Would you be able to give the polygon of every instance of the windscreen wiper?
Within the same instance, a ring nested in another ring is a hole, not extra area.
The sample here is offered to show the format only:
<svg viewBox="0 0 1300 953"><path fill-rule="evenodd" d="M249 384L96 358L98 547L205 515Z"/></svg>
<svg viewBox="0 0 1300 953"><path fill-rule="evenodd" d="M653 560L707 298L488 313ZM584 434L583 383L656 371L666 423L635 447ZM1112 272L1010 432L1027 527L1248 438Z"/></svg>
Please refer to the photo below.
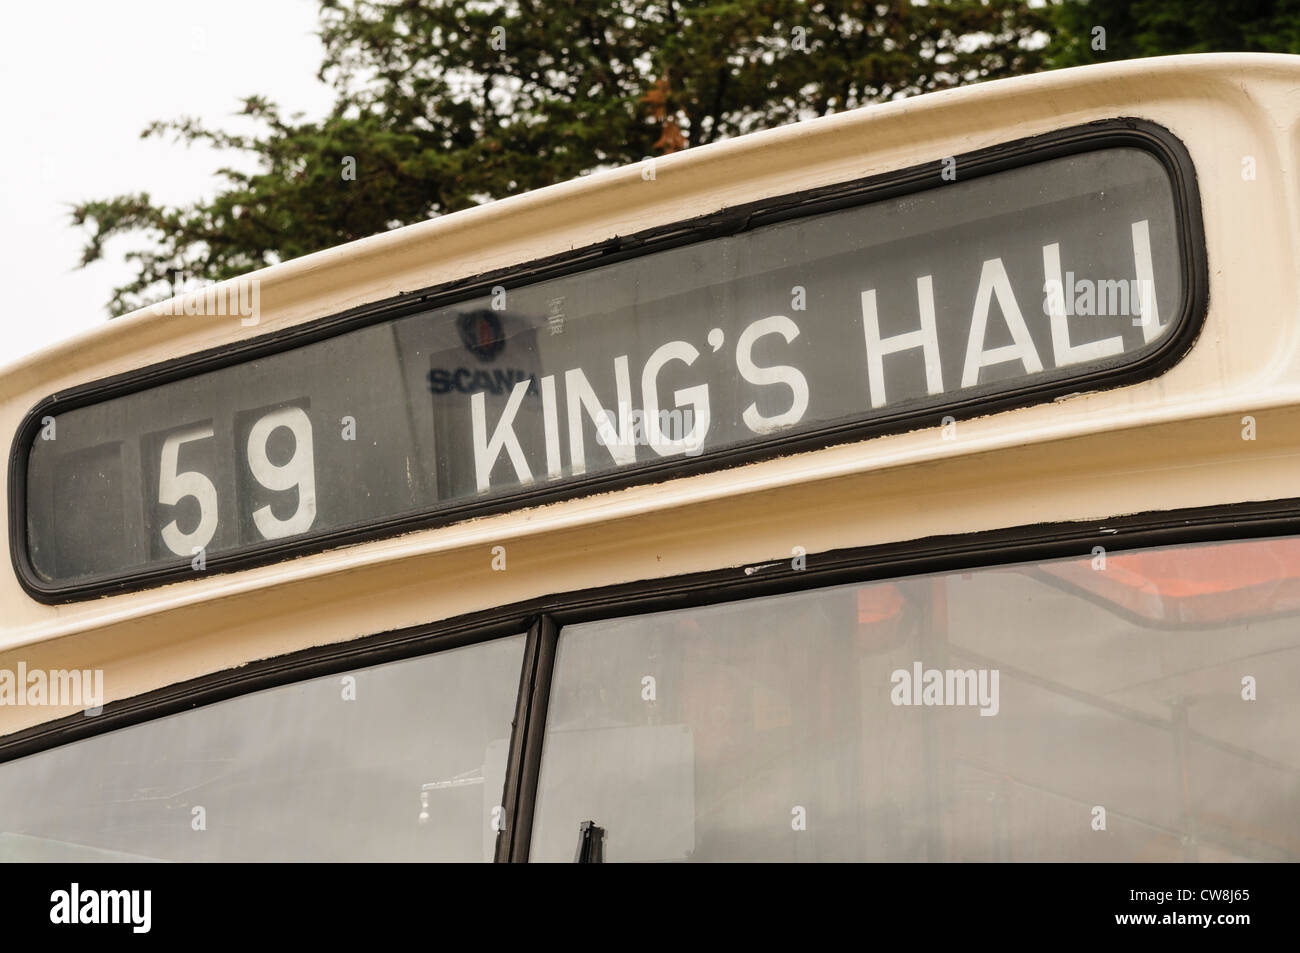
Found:
<svg viewBox="0 0 1300 953"><path fill-rule="evenodd" d="M605 833L604 829L595 825L594 821L588 820L580 823L579 840L574 863L603 863L603 841Z"/></svg>

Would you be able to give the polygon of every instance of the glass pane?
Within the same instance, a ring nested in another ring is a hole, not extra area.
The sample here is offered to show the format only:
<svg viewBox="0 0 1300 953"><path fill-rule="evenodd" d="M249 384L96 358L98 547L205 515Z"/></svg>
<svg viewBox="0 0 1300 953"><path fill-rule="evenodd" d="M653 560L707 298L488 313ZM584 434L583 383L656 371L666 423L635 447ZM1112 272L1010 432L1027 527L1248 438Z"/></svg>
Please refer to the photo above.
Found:
<svg viewBox="0 0 1300 953"><path fill-rule="evenodd" d="M517 696L525 637L517 636L254 693L96 737L0 765L0 859L30 861L76 860L329 861L343 860L490 861L495 840L492 811L502 798L506 749Z"/></svg>
<svg viewBox="0 0 1300 953"><path fill-rule="evenodd" d="M277 540L291 540L684 457L737 449L785 433L806 432L1065 379L1137 361L1168 336L1186 300L1174 188L1160 159L1137 148L1114 148L1062 157L893 198L767 225L594 268L415 313L288 350L56 414L58 439L35 438L27 464L27 533L32 566L45 582L63 583L162 565L186 567L199 547L210 557ZM338 438L344 419L357 421L356 440Z"/></svg>
<svg viewBox="0 0 1300 953"><path fill-rule="evenodd" d="M534 860L572 861L583 820L605 829L605 860L1145 861L1300 860L1300 626L1300 540L1286 539L1179 547L855 585L569 627L560 636L531 849Z"/></svg>

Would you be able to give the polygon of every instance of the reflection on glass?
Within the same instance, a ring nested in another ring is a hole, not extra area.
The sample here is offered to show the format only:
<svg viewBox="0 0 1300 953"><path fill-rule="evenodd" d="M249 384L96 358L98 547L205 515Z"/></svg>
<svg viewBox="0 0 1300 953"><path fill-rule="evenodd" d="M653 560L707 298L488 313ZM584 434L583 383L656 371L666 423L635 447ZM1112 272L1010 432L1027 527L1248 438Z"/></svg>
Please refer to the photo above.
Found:
<svg viewBox="0 0 1300 953"><path fill-rule="evenodd" d="M605 860L1157 861L1300 860L1300 628L1300 540L1285 539L1180 547L854 585L570 627L560 635L534 825L532 859L569 862L583 820L605 828Z"/></svg>
<svg viewBox="0 0 1300 953"><path fill-rule="evenodd" d="M0 766L0 861L129 860L244 861L430 860L479 861L490 859L495 836L493 809L501 800L505 743L514 713L524 640L519 636L266 690L98 736Z"/></svg>
<svg viewBox="0 0 1300 953"><path fill-rule="evenodd" d="M672 460L702 457L771 439L997 394L1138 360L1171 334L1187 299L1174 190L1162 162L1139 148L1113 148L1053 159L912 194L766 225L523 285L405 315L284 351L58 413L57 439L35 438L27 462L27 538L32 569L48 584L68 583L161 565L185 566L200 547L210 558L271 542L363 527L396 516L432 512Z"/></svg>

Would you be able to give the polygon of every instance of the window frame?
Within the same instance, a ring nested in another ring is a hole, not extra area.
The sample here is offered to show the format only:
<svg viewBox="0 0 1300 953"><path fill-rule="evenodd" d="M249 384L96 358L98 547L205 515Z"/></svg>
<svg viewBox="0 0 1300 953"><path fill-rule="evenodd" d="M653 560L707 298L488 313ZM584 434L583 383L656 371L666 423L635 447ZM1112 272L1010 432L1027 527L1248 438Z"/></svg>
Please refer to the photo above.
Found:
<svg viewBox="0 0 1300 953"><path fill-rule="evenodd" d="M1184 297L1168 331L1136 360L1121 353L1078 375L1056 375L990 396L961 396L925 407L758 439L734 448L711 451L694 458L671 457L512 492L486 500L457 502L282 540L253 543L208 556L204 576L270 564L342 546L450 524L467 519L624 488L938 424L946 416L976 411L985 414L1041 403L1070 392L1106 390L1157 377L1187 353L1203 325L1208 299L1208 264L1196 170L1184 143L1165 127L1139 118L1112 118L1011 141L956 156L963 181L1071 155L1113 148L1139 148L1159 159L1173 188ZM193 577L187 560L98 575L74 582L52 583L42 580L31 563L27 530L27 460L44 418L188 377L284 351L413 313L488 294L492 286L518 287L679 246L730 236L758 227L943 187L937 156L930 161L883 174L781 195L586 246L580 249L450 282L298 325L232 345L206 350L76 387L41 400L24 416L11 445L8 476L10 555L19 584L36 602L60 604L111 594L137 591Z"/></svg>
<svg viewBox="0 0 1300 953"><path fill-rule="evenodd" d="M925 574L962 571L1089 554L1097 544L1114 553L1164 546L1257 539L1300 534L1300 497L1270 502L1226 504L1172 511L1156 511L1109 520L1030 525L809 554L806 569L796 570L783 560L557 594L440 621L306 650L199 677L106 705L93 719L78 713L0 737L0 782L6 762L107 732L272 687L526 633L502 799L506 822L497 836L494 862L528 861L552 677L560 634L565 625L730 602L845 584L884 581Z"/></svg>

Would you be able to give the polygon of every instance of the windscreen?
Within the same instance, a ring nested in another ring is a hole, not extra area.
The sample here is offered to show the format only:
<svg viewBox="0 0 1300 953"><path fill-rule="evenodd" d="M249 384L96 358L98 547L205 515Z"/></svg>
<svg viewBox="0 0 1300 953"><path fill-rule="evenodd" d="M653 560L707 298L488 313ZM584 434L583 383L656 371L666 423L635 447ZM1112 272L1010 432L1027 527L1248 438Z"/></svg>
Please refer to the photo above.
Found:
<svg viewBox="0 0 1300 953"><path fill-rule="evenodd" d="M1300 573L1300 540L1290 538L1106 554L824 589L570 626L560 633L533 829L532 859L569 861L584 820L601 827L606 861L1297 861L1300 853L1300 636L1294 592Z"/></svg>

